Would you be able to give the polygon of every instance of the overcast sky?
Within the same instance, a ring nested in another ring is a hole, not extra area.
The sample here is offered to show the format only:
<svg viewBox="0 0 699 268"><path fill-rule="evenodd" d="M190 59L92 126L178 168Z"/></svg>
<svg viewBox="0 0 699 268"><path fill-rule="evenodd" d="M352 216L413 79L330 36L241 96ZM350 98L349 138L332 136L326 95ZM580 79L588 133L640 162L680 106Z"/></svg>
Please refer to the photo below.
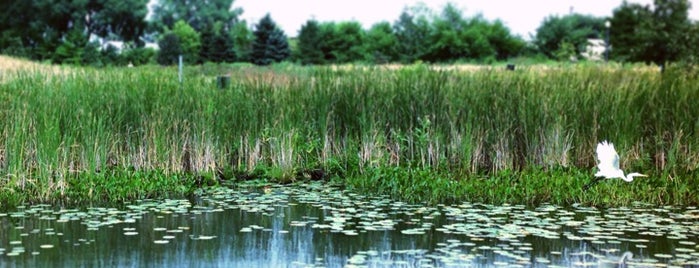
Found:
<svg viewBox="0 0 699 268"><path fill-rule="evenodd" d="M489 20L499 19L505 23L512 32L526 39L530 39L529 35L534 33L545 17L554 14L562 15L567 14L572 10L577 13L599 16L611 16L614 8L621 5L622 0L467 0L424 0L420 1L414 0L234 0L233 6L243 8L242 18L248 21L251 26L257 23L259 19L269 12L272 18L284 31L290 37L296 36L301 27L308 19L313 18L319 21L344 21L355 20L359 22L367 29L376 22L385 21L392 23L398 18L404 7L413 6L419 2L423 2L435 12L440 12L447 2L455 3L463 12L463 16L470 17L480 13ZM693 7L690 11L690 17L696 21L699 16L699 12ZM627 0L631 2L646 4L652 4L652 0Z"/></svg>

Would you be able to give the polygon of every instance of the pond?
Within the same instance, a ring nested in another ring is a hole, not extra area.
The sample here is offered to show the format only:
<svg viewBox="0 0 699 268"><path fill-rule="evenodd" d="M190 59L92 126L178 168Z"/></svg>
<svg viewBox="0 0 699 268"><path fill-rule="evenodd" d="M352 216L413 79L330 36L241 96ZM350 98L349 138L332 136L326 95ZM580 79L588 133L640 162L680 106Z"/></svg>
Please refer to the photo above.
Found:
<svg viewBox="0 0 699 268"><path fill-rule="evenodd" d="M78 209L58 208L46 205L23 206L0 214L0 267L77 266L258 267L433 267L516 266L535 267L616 265L620 264L650 266L699 266L699 208L657 207L639 204L629 207L601 209L580 206L562 207L550 205L531 207L516 205L497 206L471 203L430 206L412 205L380 197L362 196L334 186L317 183L298 185L277 185L264 187L223 187L208 189L192 200L144 200L125 205L121 208L93 207Z"/></svg>

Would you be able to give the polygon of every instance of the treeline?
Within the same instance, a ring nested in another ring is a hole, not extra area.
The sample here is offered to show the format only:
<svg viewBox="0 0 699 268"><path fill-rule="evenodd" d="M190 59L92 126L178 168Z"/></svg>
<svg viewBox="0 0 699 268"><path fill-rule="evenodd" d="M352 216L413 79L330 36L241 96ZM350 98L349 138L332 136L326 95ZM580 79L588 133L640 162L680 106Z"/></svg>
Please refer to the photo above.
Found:
<svg viewBox="0 0 699 268"><path fill-rule="evenodd" d="M689 19L688 11L691 7L689 0L655 0L652 6L624 2L613 11L613 16L608 18L577 14L546 17L530 41L512 33L501 20L490 21L479 15L468 17L454 4L447 4L439 13L429 9L424 4L406 8L393 22L383 21L366 28L356 21L326 22L310 19L303 24L296 38L289 38L268 14L252 26L240 18L244 9L234 6L234 0L188 1L158 0L152 8L152 14L148 14L148 0L37 0L33 1L7 1L0 3L0 53L56 63L99 66L156 63L167 65L176 63L180 54L190 64L209 62L250 62L261 65L282 61L290 61L305 64L327 64L356 62L379 63L411 63L417 61L437 63L466 62L488 63L518 57L563 60L581 58L588 48L588 39L608 39L611 47L610 59L624 62L650 62L661 64L670 61L696 61L699 49L694 46L699 40L699 24Z"/></svg>

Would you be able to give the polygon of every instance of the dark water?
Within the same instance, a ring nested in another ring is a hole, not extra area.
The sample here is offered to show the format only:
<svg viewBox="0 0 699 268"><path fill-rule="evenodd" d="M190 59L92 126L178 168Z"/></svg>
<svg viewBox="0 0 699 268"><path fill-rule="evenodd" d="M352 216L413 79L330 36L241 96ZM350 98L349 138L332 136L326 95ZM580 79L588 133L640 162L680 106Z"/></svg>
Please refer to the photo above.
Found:
<svg viewBox="0 0 699 268"><path fill-rule="evenodd" d="M693 208L652 207L639 204L633 207L598 210L593 208L545 206L534 208L519 206L493 206L478 204L439 205L435 207L415 206L378 197L366 197L319 184L297 186L276 186L265 189L253 188L222 188L207 190L198 200L145 200L119 208L91 208L76 210L54 208L47 206L28 206L0 214L0 267L92 267L97 266L142 267L409 267L523 266L527 267L616 265L623 254L628 256L623 260L627 265L662 266L686 266L699 265L699 249L696 243L699 232L699 210Z"/></svg>

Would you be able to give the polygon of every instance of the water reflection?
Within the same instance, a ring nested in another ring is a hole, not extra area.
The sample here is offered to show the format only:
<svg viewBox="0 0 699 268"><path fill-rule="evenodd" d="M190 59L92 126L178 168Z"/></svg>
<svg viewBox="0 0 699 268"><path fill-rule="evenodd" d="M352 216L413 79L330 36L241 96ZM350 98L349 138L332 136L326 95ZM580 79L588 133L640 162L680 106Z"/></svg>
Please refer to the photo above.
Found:
<svg viewBox="0 0 699 268"><path fill-rule="evenodd" d="M20 208L16 211L0 214L0 267L53 266L282 267L423 267L506 266L615 266L620 264L657 266L670 265L697 265L699 261L696 242L699 229L697 222L699 211L695 208L650 207L641 205L604 210L582 207L565 208L554 206L527 208L523 206L494 206L479 204L442 205L434 207L411 205L378 197L366 197L319 184L298 186L276 186L268 193L252 188L221 188L209 190L196 200L146 200L128 205L123 209L95 208L80 210L57 209L40 205Z"/></svg>

